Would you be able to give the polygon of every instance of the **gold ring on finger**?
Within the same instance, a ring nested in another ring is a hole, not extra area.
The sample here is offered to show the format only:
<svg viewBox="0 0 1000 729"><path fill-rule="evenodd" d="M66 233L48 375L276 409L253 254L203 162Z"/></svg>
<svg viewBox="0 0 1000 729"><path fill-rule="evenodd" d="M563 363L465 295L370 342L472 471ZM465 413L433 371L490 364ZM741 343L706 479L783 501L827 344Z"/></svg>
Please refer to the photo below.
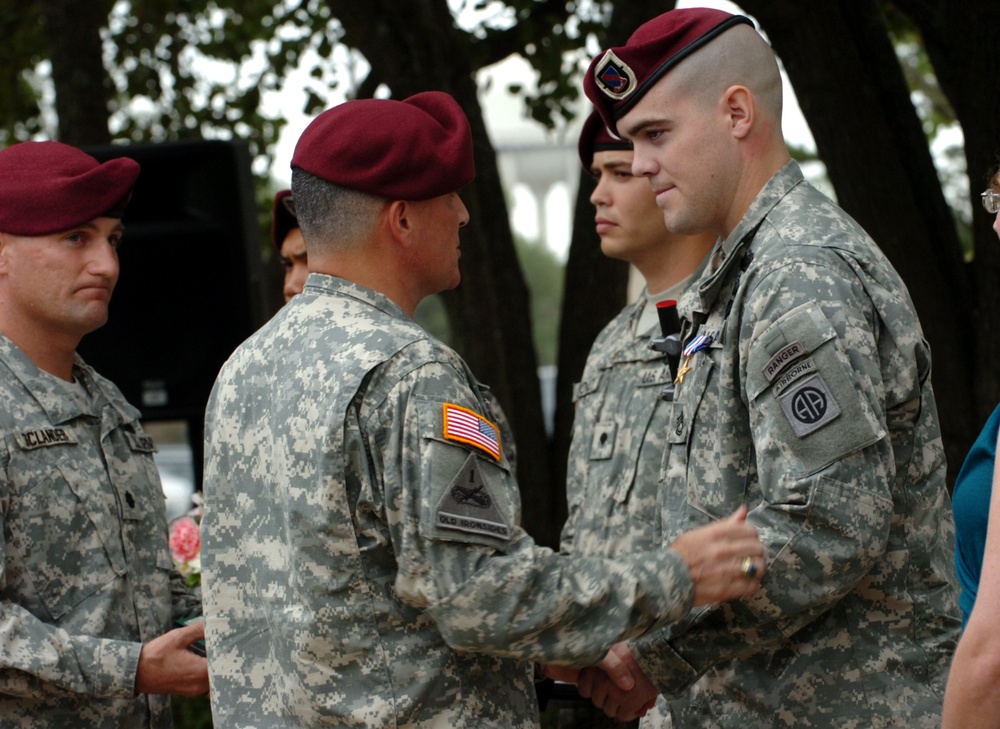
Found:
<svg viewBox="0 0 1000 729"><path fill-rule="evenodd" d="M752 578L756 576L758 568L751 556L745 556L740 565L740 572L744 578Z"/></svg>

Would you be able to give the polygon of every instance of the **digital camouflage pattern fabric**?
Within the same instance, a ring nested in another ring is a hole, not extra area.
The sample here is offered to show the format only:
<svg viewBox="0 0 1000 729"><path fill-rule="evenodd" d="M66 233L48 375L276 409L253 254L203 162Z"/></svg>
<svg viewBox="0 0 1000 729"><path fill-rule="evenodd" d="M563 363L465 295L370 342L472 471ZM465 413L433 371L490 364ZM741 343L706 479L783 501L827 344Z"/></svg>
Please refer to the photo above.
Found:
<svg viewBox="0 0 1000 729"><path fill-rule="evenodd" d="M568 517L561 536L561 552L604 557L657 548L662 543L657 493L668 425L672 422L673 402L665 402L660 396L673 377L664 354L652 349L652 338L660 336L659 327L636 334L636 329L647 301L644 296L621 311L599 334L590 350L580 382L574 386L574 423L567 470Z"/></svg>
<svg viewBox="0 0 1000 729"><path fill-rule="evenodd" d="M694 613L684 626L650 634L631 642L641 667L667 695L643 721L648 727L938 727L945 679L959 629L952 567L953 524L945 482L945 462L932 386L930 353L905 286L872 240L841 210L805 181L796 163L790 162L762 189L735 230L716 250L713 267L681 301L685 340L692 349L676 393L676 415L667 439L660 507L664 543L686 530L746 503L769 556L760 592L749 598Z"/></svg>
<svg viewBox="0 0 1000 729"><path fill-rule="evenodd" d="M596 559L569 560L535 544L519 526L518 488L511 474L489 402L462 360L450 349L428 335L385 296L341 279L310 273L305 290L235 352L220 373L209 404L206 427L206 511L202 525L206 628L216 728L341 726L376 727L534 727L539 722L530 661L585 664L597 662L615 641L687 614L693 591L683 560L669 549L612 562Z"/></svg>
<svg viewBox="0 0 1000 729"><path fill-rule="evenodd" d="M174 569L168 549L164 496L153 456L154 442L140 427L138 411L127 403L117 388L76 357L74 376L90 397L79 397L69 384L39 370L16 346L0 334L0 505L3 557L0 563L0 723L5 727L50 727L116 729L165 728L171 725L169 696L134 695L134 680L142 644L173 628L173 619L198 613L198 603Z"/></svg>

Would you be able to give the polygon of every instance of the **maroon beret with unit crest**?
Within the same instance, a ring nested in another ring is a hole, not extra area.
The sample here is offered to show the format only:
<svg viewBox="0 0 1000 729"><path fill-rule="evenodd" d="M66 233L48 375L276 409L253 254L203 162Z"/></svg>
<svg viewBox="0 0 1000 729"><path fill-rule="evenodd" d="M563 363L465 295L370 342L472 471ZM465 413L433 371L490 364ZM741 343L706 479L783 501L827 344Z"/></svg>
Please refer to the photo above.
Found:
<svg viewBox="0 0 1000 729"><path fill-rule="evenodd" d="M130 158L120 157L102 163L77 148L54 141L18 143L0 151L0 231L22 236L39 236L62 232L100 217L121 217L140 171L139 164Z"/></svg>
<svg viewBox="0 0 1000 729"><path fill-rule="evenodd" d="M614 135L609 131L595 108L589 115L582 128L578 143L578 151L581 162L585 170L590 172L595 152L615 150L633 150L633 144Z"/></svg>
<svg viewBox="0 0 1000 729"><path fill-rule="evenodd" d="M273 203L271 233L274 246L279 252L286 237L290 231L299 227L292 203L291 190L287 189L277 192Z"/></svg>
<svg viewBox="0 0 1000 729"><path fill-rule="evenodd" d="M456 101L444 92L430 91L416 94L403 100L381 99L351 100L323 112L307 126L296 145L291 165L336 185L395 200L425 200L456 191L475 178L471 129L466 116Z"/></svg>
<svg viewBox="0 0 1000 729"><path fill-rule="evenodd" d="M624 46L611 48L593 60L585 76L584 89L587 96L594 104L610 130L617 133L616 123L668 72L683 60L734 26L753 23L749 18L709 8L690 8L669 11L643 24L633 33Z"/></svg>

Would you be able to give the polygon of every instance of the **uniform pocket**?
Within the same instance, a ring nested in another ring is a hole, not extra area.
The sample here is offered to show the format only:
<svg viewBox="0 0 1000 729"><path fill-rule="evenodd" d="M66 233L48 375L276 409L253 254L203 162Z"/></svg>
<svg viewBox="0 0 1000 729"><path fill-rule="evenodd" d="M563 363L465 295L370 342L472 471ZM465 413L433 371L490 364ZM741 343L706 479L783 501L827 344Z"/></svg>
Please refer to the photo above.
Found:
<svg viewBox="0 0 1000 729"><path fill-rule="evenodd" d="M82 481L58 466L49 466L47 472L38 475L22 488L11 506L8 519L12 547L22 556L26 570L26 578L32 582L47 619L57 621L82 602L126 572L125 560L106 498L95 485Z"/></svg>

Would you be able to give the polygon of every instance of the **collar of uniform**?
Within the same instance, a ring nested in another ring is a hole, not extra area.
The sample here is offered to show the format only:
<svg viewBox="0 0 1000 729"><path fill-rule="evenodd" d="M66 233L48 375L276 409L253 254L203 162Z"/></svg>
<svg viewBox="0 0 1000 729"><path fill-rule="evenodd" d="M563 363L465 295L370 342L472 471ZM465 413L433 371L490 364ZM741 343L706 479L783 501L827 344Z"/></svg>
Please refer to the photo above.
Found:
<svg viewBox="0 0 1000 729"><path fill-rule="evenodd" d="M67 396L63 389L54 387L50 377L46 377L24 352L0 332L0 361L31 394L52 424L61 424L84 415L96 415L83 409L79 398ZM79 355L74 356L74 377L81 379L90 396L92 407L99 411L99 402L109 402L124 423L138 420L139 412L115 393L109 393Z"/></svg>
<svg viewBox="0 0 1000 729"><path fill-rule="evenodd" d="M703 312L708 312L716 301L729 272L743 257L740 253L752 243L757 230L770 212L790 190L804 180L800 167L793 159L782 167L765 185L757 195L736 227L725 240L718 244L709 255L710 260L720 259L714 271L709 271L698 287L699 302L696 308Z"/></svg>
<svg viewBox="0 0 1000 729"><path fill-rule="evenodd" d="M54 424L61 424L85 414L79 399L75 397L67 397L62 388L57 388L50 378L44 376L42 372L21 349L4 335L0 334L0 360L31 394L45 413L50 422Z"/></svg>
<svg viewBox="0 0 1000 729"><path fill-rule="evenodd" d="M346 296L357 299L394 317L410 320L409 316L394 302L382 293L360 285L349 280L326 274L316 273L309 273L302 295L294 298L290 304L305 304L316 295L323 295Z"/></svg>

